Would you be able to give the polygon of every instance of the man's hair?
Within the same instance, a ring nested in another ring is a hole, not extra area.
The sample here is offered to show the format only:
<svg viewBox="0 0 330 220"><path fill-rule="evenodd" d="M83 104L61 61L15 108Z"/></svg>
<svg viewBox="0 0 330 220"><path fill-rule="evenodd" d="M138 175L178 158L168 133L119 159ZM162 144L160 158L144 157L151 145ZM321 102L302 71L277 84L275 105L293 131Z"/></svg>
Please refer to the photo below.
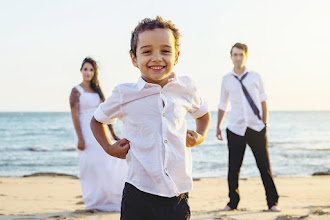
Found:
<svg viewBox="0 0 330 220"><path fill-rule="evenodd" d="M178 30L175 26L171 21L164 21L162 17L158 16L157 15L156 19L145 18L138 24L132 33L131 38L131 47L130 51L136 58L136 53L138 40L139 34L147 30L153 30L159 28L164 29L168 29L172 31L175 41L175 47L176 53L179 49L179 39L180 35Z"/></svg>
<svg viewBox="0 0 330 220"><path fill-rule="evenodd" d="M235 47L240 49L244 50L246 55L248 54L248 46L245 44L241 43L237 43L233 45L230 52L231 56L232 54L233 47L234 49Z"/></svg>

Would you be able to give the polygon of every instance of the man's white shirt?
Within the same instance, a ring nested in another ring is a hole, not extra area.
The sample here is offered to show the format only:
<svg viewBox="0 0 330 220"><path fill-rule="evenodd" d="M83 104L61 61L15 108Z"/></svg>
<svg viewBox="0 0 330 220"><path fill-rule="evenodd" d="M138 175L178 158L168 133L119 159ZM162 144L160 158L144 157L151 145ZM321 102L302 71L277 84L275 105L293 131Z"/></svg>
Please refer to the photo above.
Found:
<svg viewBox="0 0 330 220"><path fill-rule="evenodd" d="M118 85L113 91L111 96L103 103L98 108L94 114L95 119L100 122L106 124L114 123L117 118L123 122L122 129L121 138L125 138L130 141L130 149L126 157L129 168L127 182L133 185L142 191L153 194L166 197L172 197L192 190L192 168L191 149L186 147L186 139L187 125L185 116L188 112L195 120L208 112L207 104L198 96L196 88L194 84L189 77L182 77L176 77L162 88L160 85L147 83L141 78L135 83L129 83Z"/></svg>
<svg viewBox="0 0 330 220"><path fill-rule="evenodd" d="M231 105L230 118L227 127L230 131L243 137L248 127L256 131L260 131L266 126L254 113L250 105L247 100L240 83L238 79L239 79L248 72L248 75L241 81L247 90L259 111L261 117L263 113L261 103L262 102L267 100L262 80L259 74L257 72L246 70L240 75L236 74L233 70L224 76L222 80L220 99L218 107L219 110L226 111L229 101Z"/></svg>

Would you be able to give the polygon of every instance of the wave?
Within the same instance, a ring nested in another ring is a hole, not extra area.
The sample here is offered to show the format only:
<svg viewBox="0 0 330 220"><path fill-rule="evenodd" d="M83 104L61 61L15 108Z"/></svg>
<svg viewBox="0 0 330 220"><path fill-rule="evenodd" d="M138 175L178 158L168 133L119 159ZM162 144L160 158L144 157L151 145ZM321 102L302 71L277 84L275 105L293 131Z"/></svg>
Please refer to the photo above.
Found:
<svg viewBox="0 0 330 220"><path fill-rule="evenodd" d="M288 150L292 150L311 151L330 151L330 146L322 146L304 143L305 144L297 143L286 143L279 145L280 144L269 143L270 147L278 149Z"/></svg>
<svg viewBox="0 0 330 220"><path fill-rule="evenodd" d="M61 152L74 151L77 149L73 146L30 146L26 147L0 147L0 152L20 151L24 151L39 152Z"/></svg>
<svg viewBox="0 0 330 220"><path fill-rule="evenodd" d="M41 146L33 146L25 148L29 151L40 152L45 152L66 151L75 151L75 147L69 146L57 146L53 147Z"/></svg>

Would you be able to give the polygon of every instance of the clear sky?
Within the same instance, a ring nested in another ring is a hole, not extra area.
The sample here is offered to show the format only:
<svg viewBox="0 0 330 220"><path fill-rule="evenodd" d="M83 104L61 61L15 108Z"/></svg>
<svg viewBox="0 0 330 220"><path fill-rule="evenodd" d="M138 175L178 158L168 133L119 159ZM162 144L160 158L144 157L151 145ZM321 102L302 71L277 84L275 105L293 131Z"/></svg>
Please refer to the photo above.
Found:
<svg viewBox="0 0 330 220"><path fill-rule="evenodd" d="M259 72L262 76L268 96L268 105L270 110L330 110L330 72L328 67L330 44L330 1L326 0L208 0L188 0L184 1L174 0L157 1L153 0L124 0L118 1L94 0L31 0L27 1L19 0L9 1L1 0L0 14L0 64L1 68L0 79L0 111L69 111L69 95L72 87L81 82L80 65L85 56L91 56L98 61L100 68L100 83L106 96L110 95L114 85L126 82L136 82L140 74L139 70L132 65L129 57L130 37L132 31L139 21L146 17L153 18L158 15L176 24L182 35L181 39L179 63L174 70L179 75L189 75L194 79L202 97L208 101L211 110L216 110L220 92L221 77L233 69L229 54L231 46L238 41L249 45L249 54L247 64L248 69Z"/></svg>

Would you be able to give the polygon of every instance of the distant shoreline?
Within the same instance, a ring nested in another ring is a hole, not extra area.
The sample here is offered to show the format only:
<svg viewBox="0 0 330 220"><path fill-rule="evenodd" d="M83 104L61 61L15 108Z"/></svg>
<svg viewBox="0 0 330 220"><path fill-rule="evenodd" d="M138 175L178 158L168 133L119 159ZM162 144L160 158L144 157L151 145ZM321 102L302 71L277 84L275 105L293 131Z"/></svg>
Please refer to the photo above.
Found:
<svg viewBox="0 0 330 220"><path fill-rule="evenodd" d="M0 177L5 178L19 178L38 177L43 177L41 176L48 177L58 177L56 176L69 177L75 179L79 179L79 177L75 175L63 173L49 172L36 172L34 173L28 174L21 176L15 176L17 177L11 176L0 176ZM326 176L330 175L330 169L326 171L321 171L315 172L311 174L304 176L282 176L274 175L274 177L279 178L294 178L305 177L322 176ZM197 181L201 179L212 179L217 178L222 179L226 179L226 177L196 177L192 179L195 181ZM259 178L256 176L251 176L249 177L240 177L241 180L244 180L250 178Z"/></svg>
<svg viewBox="0 0 330 220"><path fill-rule="evenodd" d="M4 111L0 110L0 114L3 113L70 113L70 111ZM326 110L269 110L269 112L300 112L304 113L309 112L330 112L330 109ZM218 111L217 109L213 110L215 109L209 111L213 112L217 112ZM229 110L228 112L230 112Z"/></svg>

